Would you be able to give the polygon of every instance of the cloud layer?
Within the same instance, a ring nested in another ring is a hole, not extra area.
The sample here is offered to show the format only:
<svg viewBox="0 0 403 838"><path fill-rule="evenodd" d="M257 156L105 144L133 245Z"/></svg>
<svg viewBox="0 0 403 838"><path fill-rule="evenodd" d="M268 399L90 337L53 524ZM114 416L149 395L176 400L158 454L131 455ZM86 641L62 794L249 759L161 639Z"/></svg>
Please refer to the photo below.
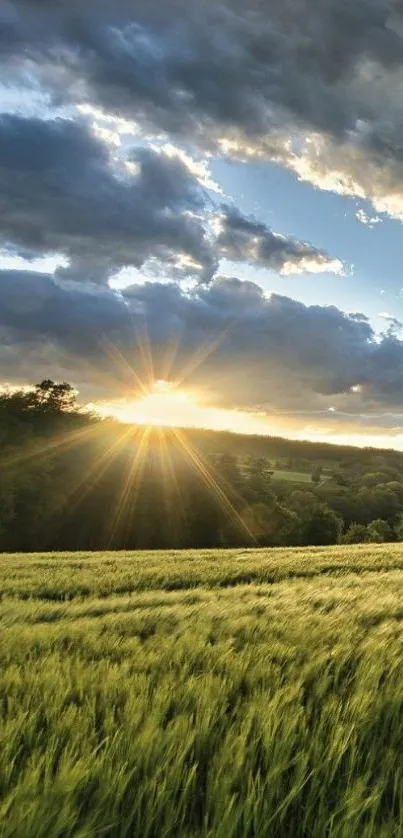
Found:
<svg viewBox="0 0 403 838"><path fill-rule="evenodd" d="M312 246L272 234L269 229L226 208L217 216L203 186L180 155L142 146L133 147L124 155L112 157L109 148L82 123L66 119L45 120L8 115L0 116L0 235L5 246L12 244L28 257L47 252L59 252L71 259L71 266L62 273L69 279L104 281L123 267L160 269L171 275L192 275L202 280L211 279L222 256L231 256L244 261L262 263L281 271L337 270L340 263ZM225 230L217 242L210 224L220 217ZM252 240L256 233L260 238L256 247Z"/></svg>
<svg viewBox="0 0 403 838"><path fill-rule="evenodd" d="M85 125L66 119L50 120L32 119L3 115L0 119L0 233L5 244L10 243L29 255L52 251L60 252L71 258L73 265L68 275L82 280L99 277L103 279L123 266L132 265L139 268L152 259L174 266L181 256L187 256L194 264L195 270L210 275L214 270L214 257L203 226L195 214L204 204L197 182L180 160L143 148L132 150L130 157L130 172L123 165L113 167L107 148L89 132Z"/></svg>
<svg viewBox="0 0 403 838"><path fill-rule="evenodd" d="M0 365L16 375L26 375L32 380L51 368L61 372L67 368L74 371L74 382L84 388L84 395L94 395L87 382L96 382L98 397L135 393L139 378L147 384L151 369L154 376L180 382L183 387L199 389L216 404L256 410L319 412L336 405L339 411L359 418L362 413L379 413L379 408L399 414L403 407L403 343L390 329L379 340L364 315L344 313L335 307L306 306L287 297L276 295L266 296L257 284L233 278L217 278L208 286L200 286L189 292L174 284L149 283L131 286L120 294L106 288L57 282L52 276L15 272L0 272Z"/></svg>
<svg viewBox="0 0 403 838"><path fill-rule="evenodd" d="M217 250L219 254L234 262L242 261L259 266L275 270L282 274L301 273L319 273L325 271L330 271L334 273L343 273L343 265L339 259L332 259L326 254L320 252L308 243L297 241L285 236L274 233L264 224L253 218L246 218L236 209L227 207L219 219L219 232L217 240Z"/></svg>
<svg viewBox="0 0 403 838"><path fill-rule="evenodd" d="M122 0L111 3L90 0L86 3L52 4L39 0L2 2L3 62L9 74L27 80L27 74L59 101L96 103L110 113L133 119L144 133L164 132L195 141L205 148L218 148L240 155L256 154L281 162L320 187L371 198L378 210L403 216L402 117L403 63L403 16L399 0L326 0L319 4L314 0L250 0L246 3L235 0L168 0L140 0L135 4Z"/></svg>

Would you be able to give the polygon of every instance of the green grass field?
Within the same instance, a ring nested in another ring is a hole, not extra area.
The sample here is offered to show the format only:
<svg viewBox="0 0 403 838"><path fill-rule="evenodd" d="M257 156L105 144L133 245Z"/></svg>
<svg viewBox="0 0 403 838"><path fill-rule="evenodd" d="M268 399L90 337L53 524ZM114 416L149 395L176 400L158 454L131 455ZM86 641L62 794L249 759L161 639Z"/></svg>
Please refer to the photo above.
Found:
<svg viewBox="0 0 403 838"><path fill-rule="evenodd" d="M273 472L272 479L276 480L297 483L312 483L312 478L310 473L275 469Z"/></svg>
<svg viewBox="0 0 403 838"><path fill-rule="evenodd" d="M294 483L299 483L312 484L312 477L310 473L306 472L300 472L285 470L281 470L275 469L272 476L273 480L284 481ZM319 482L322 483L326 482L332 478L328 475L324 474L321 477Z"/></svg>
<svg viewBox="0 0 403 838"><path fill-rule="evenodd" d="M403 547L388 545L353 548L136 554L0 556L0 838L223 838L390 838L403 835Z"/></svg>

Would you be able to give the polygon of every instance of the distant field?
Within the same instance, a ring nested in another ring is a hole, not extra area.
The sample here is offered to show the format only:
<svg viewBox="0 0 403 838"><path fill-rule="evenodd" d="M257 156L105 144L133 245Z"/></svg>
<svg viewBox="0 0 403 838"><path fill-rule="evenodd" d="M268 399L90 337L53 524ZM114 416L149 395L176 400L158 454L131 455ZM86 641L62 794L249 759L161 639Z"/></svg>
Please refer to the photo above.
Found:
<svg viewBox="0 0 403 838"><path fill-rule="evenodd" d="M296 483L312 483L311 473L277 469L270 470L270 475L274 481L275 480L284 481ZM321 482L329 478L325 476L321 478ZM247 467L245 471L248 471Z"/></svg>
<svg viewBox="0 0 403 838"><path fill-rule="evenodd" d="M274 470L272 476L274 480L286 481L290 482L299 483L308 483L312 484L312 477L310 473L285 470ZM331 479L329 475L322 474L319 482L322 483Z"/></svg>
<svg viewBox="0 0 403 838"><path fill-rule="evenodd" d="M312 483L312 478L310 473L285 470L273 470L273 479L278 480L299 483Z"/></svg>
<svg viewBox="0 0 403 838"><path fill-rule="evenodd" d="M403 766L402 759L403 697L403 547L393 545L363 546L351 548L173 553L0 556L0 838L332 838L389 838L403 835Z"/></svg>

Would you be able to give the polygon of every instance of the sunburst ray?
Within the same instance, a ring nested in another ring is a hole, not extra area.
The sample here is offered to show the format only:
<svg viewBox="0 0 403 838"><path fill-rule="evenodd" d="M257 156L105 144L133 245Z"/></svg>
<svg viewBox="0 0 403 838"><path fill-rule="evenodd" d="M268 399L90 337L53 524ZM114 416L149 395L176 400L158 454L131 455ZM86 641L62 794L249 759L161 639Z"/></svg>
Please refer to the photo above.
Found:
<svg viewBox="0 0 403 838"><path fill-rule="evenodd" d="M233 520L242 531L246 532L252 543L257 544L256 539L253 533L248 527L234 505L220 485L212 469L186 438L184 434L178 429L173 429L173 431L193 465L195 469L205 484L213 493L218 503L229 518Z"/></svg>

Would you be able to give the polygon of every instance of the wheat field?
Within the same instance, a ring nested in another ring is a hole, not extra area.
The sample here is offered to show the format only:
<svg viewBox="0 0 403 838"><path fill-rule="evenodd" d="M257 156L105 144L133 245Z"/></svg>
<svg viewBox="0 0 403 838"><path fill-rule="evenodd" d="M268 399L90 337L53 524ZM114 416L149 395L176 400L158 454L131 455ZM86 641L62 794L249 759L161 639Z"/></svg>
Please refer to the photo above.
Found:
<svg viewBox="0 0 403 838"><path fill-rule="evenodd" d="M0 835L4 838L297 838L403 837L403 547L391 545L358 547L259 551L199 551L184 553L1 555L0 560Z"/></svg>

